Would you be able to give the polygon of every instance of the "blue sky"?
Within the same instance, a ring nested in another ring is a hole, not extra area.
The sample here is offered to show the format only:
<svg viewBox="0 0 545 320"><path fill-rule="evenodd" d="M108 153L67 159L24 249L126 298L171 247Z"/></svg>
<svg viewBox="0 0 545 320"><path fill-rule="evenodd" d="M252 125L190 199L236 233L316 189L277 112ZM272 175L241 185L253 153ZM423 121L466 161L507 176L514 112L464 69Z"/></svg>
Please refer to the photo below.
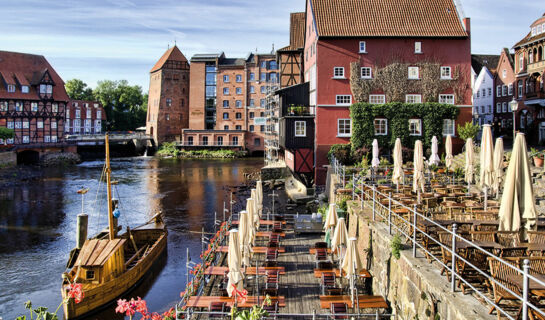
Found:
<svg viewBox="0 0 545 320"><path fill-rule="evenodd" d="M126 79L132 84L138 84L147 92L149 84L149 71L155 62L175 40L188 59L194 54L224 51L230 57L243 56L250 51L271 52L273 42L276 48L288 45L289 12L304 11L305 0L276 0L272 1L246 0L101 0L57 0L53 1L33 0L0 0L2 11L0 22L0 50L44 54L63 79L80 78L93 88L99 80L108 79L115 80ZM510 47L528 33L530 24L545 12L545 6L542 1L532 0L509 1L505 0L461 0L466 16L472 18L472 53L499 54L502 47Z"/></svg>

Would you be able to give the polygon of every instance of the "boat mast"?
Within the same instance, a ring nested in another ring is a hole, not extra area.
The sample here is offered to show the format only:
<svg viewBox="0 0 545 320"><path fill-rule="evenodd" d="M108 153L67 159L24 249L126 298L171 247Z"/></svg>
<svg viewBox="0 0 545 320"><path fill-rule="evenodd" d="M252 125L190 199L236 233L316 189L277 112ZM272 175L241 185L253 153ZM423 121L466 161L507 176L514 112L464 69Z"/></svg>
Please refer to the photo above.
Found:
<svg viewBox="0 0 545 320"><path fill-rule="evenodd" d="M109 135L108 132L105 136L105 143L106 165L107 189L107 197L108 213L109 235L109 240L115 240L116 231L114 227L114 221L112 203L111 179L110 155L109 148Z"/></svg>

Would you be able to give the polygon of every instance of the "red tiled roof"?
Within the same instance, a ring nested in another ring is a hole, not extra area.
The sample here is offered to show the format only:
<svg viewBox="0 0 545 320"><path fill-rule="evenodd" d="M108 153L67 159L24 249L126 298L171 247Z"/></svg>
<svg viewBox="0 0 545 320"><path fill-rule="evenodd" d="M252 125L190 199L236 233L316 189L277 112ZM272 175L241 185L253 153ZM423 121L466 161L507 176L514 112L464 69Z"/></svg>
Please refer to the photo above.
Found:
<svg viewBox="0 0 545 320"><path fill-rule="evenodd" d="M305 13L303 12L290 13L290 45L289 45L278 50L279 51L293 51L304 48Z"/></svg>
<svg viewBox="0 0 545 320"><path fill-rule="evenodd" d="M545 33L538 34L532 37L531 34L531 32L529 32L526 37L525 37L514 45L513 48L516 48L524 45L528 43L531 43L538 40L545 39Z"/></svg>
<svg viewBox="0 0 545 320"><path fill-rule="evenodd" d="M45 56L22 53L4 51L0 51L0 72L3 78L16 84L15 77L19 80L20 85L31 85L29 89L29 93L22 93L19 85L16 89L16 92L7 92L7 87L0 83L0 98L14 99L39 100L38 87L38 82L47 71L55 85L53 89L53 99L56 101L70 101L64 87L64 82L45 58Z"/></svg>
<svg viewBox="0 0 545 320"><path fill-rule="evenodd" d="M452 0L311 0L312 8L316 22L318 35L324 37L400 37L404 36L411 37L467 37L468 35L463 26L458 15L457 9Z"/></svg>
<svg viewBox="0 0 545 320"><path fill-rule="evenodd" d="M176 45L171 48L167 50L157 62L151 70L150 73L154 72L162 68L164 65L168 60L175 61L187 62L187 60L185 57Z"/></svg>

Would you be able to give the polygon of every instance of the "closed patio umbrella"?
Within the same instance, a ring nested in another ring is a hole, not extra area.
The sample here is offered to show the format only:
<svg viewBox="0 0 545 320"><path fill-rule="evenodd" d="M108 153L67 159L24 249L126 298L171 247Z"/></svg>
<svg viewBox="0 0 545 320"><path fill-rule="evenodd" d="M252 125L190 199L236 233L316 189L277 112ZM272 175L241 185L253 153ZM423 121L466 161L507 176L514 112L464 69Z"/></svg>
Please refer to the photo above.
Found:
<svg viewBox="0 0 545 320"><path fill-rule="evenodd" d="M447 170L451 170L452 166L453 159L452 148L452 140L451 135L447 135L446 139L445 148L445 165L447 169Z"/></svg>
<svg viewBox="0 0 545 320"><path fill-rule="evenodd" d="M251 245L255 244L256 230L256 219L257 221L257 226L259 223L259 217L256 212L254 202L256 201L252 198L247 198L246 210L248 217L249 223L248 227L250 240L249 238L249 240Z"/></svg>
<svg viewBox="0 0 545 320"><path fill-rule="evenodd" d="M361 258L357 249L356 242L357 238L353 237L348 239L348 243L346 253L343 260L341 265L342 271L346 274L346 278L350 279L350 284L352 300L352 306L354 301L355 277L360 273L363 268L363 264Z"/></svg>
<svg viewBox="0 0 545 320"><path fill-rule="evenodd" d="M333 203L332 202L329 206L328 212L326 218L324 225L324 230L329 230L327 229L333 228L337 225L337 221L338 219L335 206L337 206Z"/></svg>
<svg viewBox="0 0 545 320"><path fill-rule="evenodd" d="M249 214L244 210L240 211L239 220L239 245L241 253L242 260L242 264L247 267L251 266L250 261L251 255L250 238L249 227L250 229L249 220Z"/></svg>
<svg viewBox="0 0 545 320"><path fill-rule="evenodd" d="M483 125L481 144L480 159L480 179L479 183L483 191L485 198L484 205L484 209L487 210L487 204L488 190L493 186L494 173L493 144L491 126L488 124Z"/></svg>
<svg viewBox="0 0 545 320"><path fill-rule="evenodd" d="M439 165L440 159L438 155L438 140L435 135L432 139L431 142L432 142L431 149L431 153L432 151L429 161L430 165Z"/></svg>
<svg viewBox="0 0 545 320"><path fill-rule="evenodd" d="M518 133L516 137L505 180L499 213L499 231L518 231L524 222L525 230L535 229L537 216L534 194L525 138L524 133Z"/></svg>
<svg viewBox="0 0 545 320"><path fill-rule="evenodd" d="M371 166L376 169L379 165L380 164L379 155L379 148L377 139L374 139L372 145L372 157Z"/></svg>
<svg viewBox="0 0 545 320"><path fill-rule="evenodd" d="M473 181L474 169L474 165L473 163L474 159L474 155L473 142L472 138L468 138L466 141L466 146L465 144L466 149L465 158L466 161L465 166L465 180L468 184L468 192L470 192L469 187L470 189L470 185Z"/></svg>
<svg viewBox="0 0 545 320"><path fill-rule="evenodd" d="M257 191L256 189L252 189L251 192L251 198L254 199L253 204L255 215L257 215L257 220L253 222L257 223L256 224L256 228L259 228L261 215L258 204L256 198L258 197L257 195Z"/></svg>
<svg viewBox="0 0 545 320"><path fill-rule="evenodd" d="M422 143L419 139L415 143L413 162L414 167L413 170L413 192L418 193L418 191L424 192L424 177L423 173L424 165L423 150Z"/></svg>
<svg viewBox="0 0 545 320"><path fill-rule="evenodd" d="M335 229L332 241L332 252L337 254L340 260L342 254L341 253L342 249L340 248L343 246L347 246L348 242L348 233L345 220L344 218L339 218L336 226Z"/></svg>
<svg viewBox="0 0 545 320"><path fill-rule="evenodd" d="M498 197L499 195L499 191L501 184L503 181L503 177L504 173L503 168L504 165L503 160L504 155L503 138L497 138L494 149L494 168L493 183L492 188Z"/></svg>
<svg viewBox="0 0 545 320"><path fill-rule="evenodd" d="M399 184L403 183L404 174L402 166L403 166L402 149L401 139L397 138L395 144L393 152L393 156L394 166L392 174L392 183L396 184L399 190Z"/></svg>
<svg viewBox="0 0 545 320"><path fill-rule="evenodd" d="M256 194L257 198L256 200L256 204L258 211L259 216L263 215L262 214L263 200L263 191L262 180L258 180L256 184Z"/></svg>
<svg viewBox="0 0 545 320"><path fill-rule="evenodd" d="M233 288L234 284L238 290L242 290L243 286L243 274L241 270L241 257L239 243L239 237L237 229L232 229L229 233L228 263L228 280L227 291L230 298L232 296Z"/></svg>

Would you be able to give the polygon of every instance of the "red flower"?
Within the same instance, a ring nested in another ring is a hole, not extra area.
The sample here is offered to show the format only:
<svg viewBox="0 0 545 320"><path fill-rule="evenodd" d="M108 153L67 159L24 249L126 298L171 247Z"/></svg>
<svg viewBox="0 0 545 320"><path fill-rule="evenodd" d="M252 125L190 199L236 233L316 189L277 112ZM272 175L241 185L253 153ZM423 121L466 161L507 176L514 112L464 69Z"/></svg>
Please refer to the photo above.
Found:
<svg viewBox="0 0 545 320"><path fill-rule="evenodd" d="M82 289L82 284L80 283L73 283L69 285L69 289L68 294L69 297L74 299L76 303L76 304L81 302L82 301L84 297L84 293Z"/></svg>
<svg viewBox="0 0 545 320"><path fill-rule="evenodd" d="M126 302L128 301L125 299L119 299L117 302L118 305L115 310L117 314L118 313L125 313L126 316L130 316L132 317L135 313L136 312L132 307L130 302Z"/></svg>
<svg viewBox="0 0 545 320"><path fill-rule="evenodd" d="M148 310L146 301L141 299L140 297L137 297L137 300L135 301L132 298L131 301L132 302L134 301L134 303L136 311L140 313L145 316L148 314Z"/></svg>
<svg viewBox="0 0 545 320"><path fill-rule="evenodd" d="M237 285L232 284L233 288L233 297L239 302L237 303L243 304L246 302L248 293L246 289L238 290L239 289L235 286Z"/></svg>

